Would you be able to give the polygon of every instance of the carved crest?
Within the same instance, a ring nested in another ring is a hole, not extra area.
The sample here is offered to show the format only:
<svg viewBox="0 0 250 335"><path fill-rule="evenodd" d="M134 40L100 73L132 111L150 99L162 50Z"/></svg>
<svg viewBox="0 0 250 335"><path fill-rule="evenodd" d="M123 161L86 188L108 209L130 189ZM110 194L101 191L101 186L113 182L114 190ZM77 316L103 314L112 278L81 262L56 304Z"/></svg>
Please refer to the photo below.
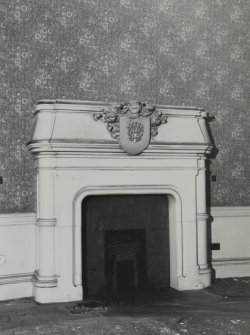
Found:
<svg viewBox="0 0 250 335"><path fill-rule="evenodd" d="M146 149L150 142L158 133L158 128L161 124L165 124L167 121L167 116L156 110L155 106L150 106L145 103L137 102L133 102L129 103L124 103L113 105L99 112L93 114L94 121L100 120L104 123L112 138L119 140L122 147L128 154L135 155Z"/></svg>
<svg viewBox="0 0 250 335"><path fill-rule="evenodd" d="M127 128L128 128L128 137L130 141L137 142L141 140L144 132L144 128L142 124L136 121L134 121L130 123Z"/></svg>

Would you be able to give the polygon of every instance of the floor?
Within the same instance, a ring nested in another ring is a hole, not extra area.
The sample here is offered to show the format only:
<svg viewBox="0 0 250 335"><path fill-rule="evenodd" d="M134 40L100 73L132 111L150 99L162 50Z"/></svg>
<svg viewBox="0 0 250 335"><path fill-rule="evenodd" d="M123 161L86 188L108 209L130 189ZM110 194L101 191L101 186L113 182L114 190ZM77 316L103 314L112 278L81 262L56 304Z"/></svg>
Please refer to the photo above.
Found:
<svg viewBox="0 0 250 335"><path fill-rule="evenodd" d="M211 287L205 290L180 292L171 289L165 290L154 290L147 294L143 292L102 298L92 297L83 302L52 304L42 305L35 303L32 298L0 302L0 335L46 335L50 334L71 335L112 335L154 335L158 334L175 335L188 334L192 335L211 334L250 334L250 278L231 278L229 279L217 279Z"/></svg>

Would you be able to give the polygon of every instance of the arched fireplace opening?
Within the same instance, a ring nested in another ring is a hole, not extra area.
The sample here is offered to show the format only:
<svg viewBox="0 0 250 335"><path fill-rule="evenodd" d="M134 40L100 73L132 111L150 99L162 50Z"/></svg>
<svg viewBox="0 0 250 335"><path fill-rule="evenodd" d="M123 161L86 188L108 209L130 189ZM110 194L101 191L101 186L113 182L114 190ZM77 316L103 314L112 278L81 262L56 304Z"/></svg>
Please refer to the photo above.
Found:
<svg viewBox="0 0 250 335"><path fill-rule="evenodd" d="M82 271L83 297L96 294L132 294L146 289L147 292L155 287L169 287L170 277L169 232L169 217L168 200L167 195L159 194L127 194L120 195L100 195L88 196L82 200Z"/></svg>

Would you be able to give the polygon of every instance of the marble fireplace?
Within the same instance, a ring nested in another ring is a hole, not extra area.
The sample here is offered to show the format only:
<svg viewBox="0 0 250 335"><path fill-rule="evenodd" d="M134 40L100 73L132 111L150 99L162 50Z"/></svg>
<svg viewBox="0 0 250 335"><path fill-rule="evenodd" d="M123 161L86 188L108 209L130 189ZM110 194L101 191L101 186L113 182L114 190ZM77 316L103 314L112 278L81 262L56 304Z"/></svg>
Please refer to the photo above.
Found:
<svg viewBox="0 0 250 335"><path fill-rule="evenodd" d="M133 123L132 135L137 137L141 129L151 129L151 137L145 138L141 133L144 148L137 147L138 138L134 137L135 144L131 152L126 143L122 144L117 135L120 131L120 139L124 134L121 128L112 125L101 115L110 104L101 102L55 100L43 100L38 103L34 116L34 125L32 135L27 147L34 158L37 175L37 211L36 270L33 282L34 288L33 294L36 301L42 303L83 300L86 283L83 250L83 239L88 240L88 234L84 236L82 208L85 199L104 197L165 197L168 214L166 218L168 234L163 230L165 239L169 249L169 278L166 284L177 290L203 289L211 284L211 271L208 265L207 254L207 223L208 217L206 207L206 160L212 149L211 141L207 127L207 113L197 107L155 106L155 110L161 117L161 122L151 120L151 127L145 117L145 124ZM128 247L123 244L115 255L117 262L112 265L119 272L119 260L127 256L135 268L138 257L133 255L133 246ZM113 224L106 229L109 250L115 250L112 242L117 234L110 232L118 230L117 217L113 217ZM117 277L110 278L110 284L114 289L117 284ZM154 210L154 215L149 225L153 228L158 213ZM137 285L136 271L131 272L133 285ZM131 230L131 225L124 223L120 230ZM136 246L140 241L142 231L134 241ZM147 229L137 226L133 227L138 230ZM93 244L95 239L92 234Z"/></svg>

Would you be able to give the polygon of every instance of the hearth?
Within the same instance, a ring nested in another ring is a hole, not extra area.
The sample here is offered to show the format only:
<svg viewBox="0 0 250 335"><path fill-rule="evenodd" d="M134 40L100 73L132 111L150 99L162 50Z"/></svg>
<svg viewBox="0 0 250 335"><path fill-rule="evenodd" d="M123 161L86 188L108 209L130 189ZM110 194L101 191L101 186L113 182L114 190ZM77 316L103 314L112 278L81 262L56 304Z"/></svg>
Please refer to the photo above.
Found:
<svg viewBox="0 0 250 335"><path fill-rule="evenodd" d="M154 284L160 286L169 286L169 276L170 272L169 255L169 229L168 200L166 195L148 195L120 195L98 196L87 197L82 204L82 248L83 252L82 259L84 290L85 295L94 293L115 291L123 289L140 289L150 284Z"/></svg>

